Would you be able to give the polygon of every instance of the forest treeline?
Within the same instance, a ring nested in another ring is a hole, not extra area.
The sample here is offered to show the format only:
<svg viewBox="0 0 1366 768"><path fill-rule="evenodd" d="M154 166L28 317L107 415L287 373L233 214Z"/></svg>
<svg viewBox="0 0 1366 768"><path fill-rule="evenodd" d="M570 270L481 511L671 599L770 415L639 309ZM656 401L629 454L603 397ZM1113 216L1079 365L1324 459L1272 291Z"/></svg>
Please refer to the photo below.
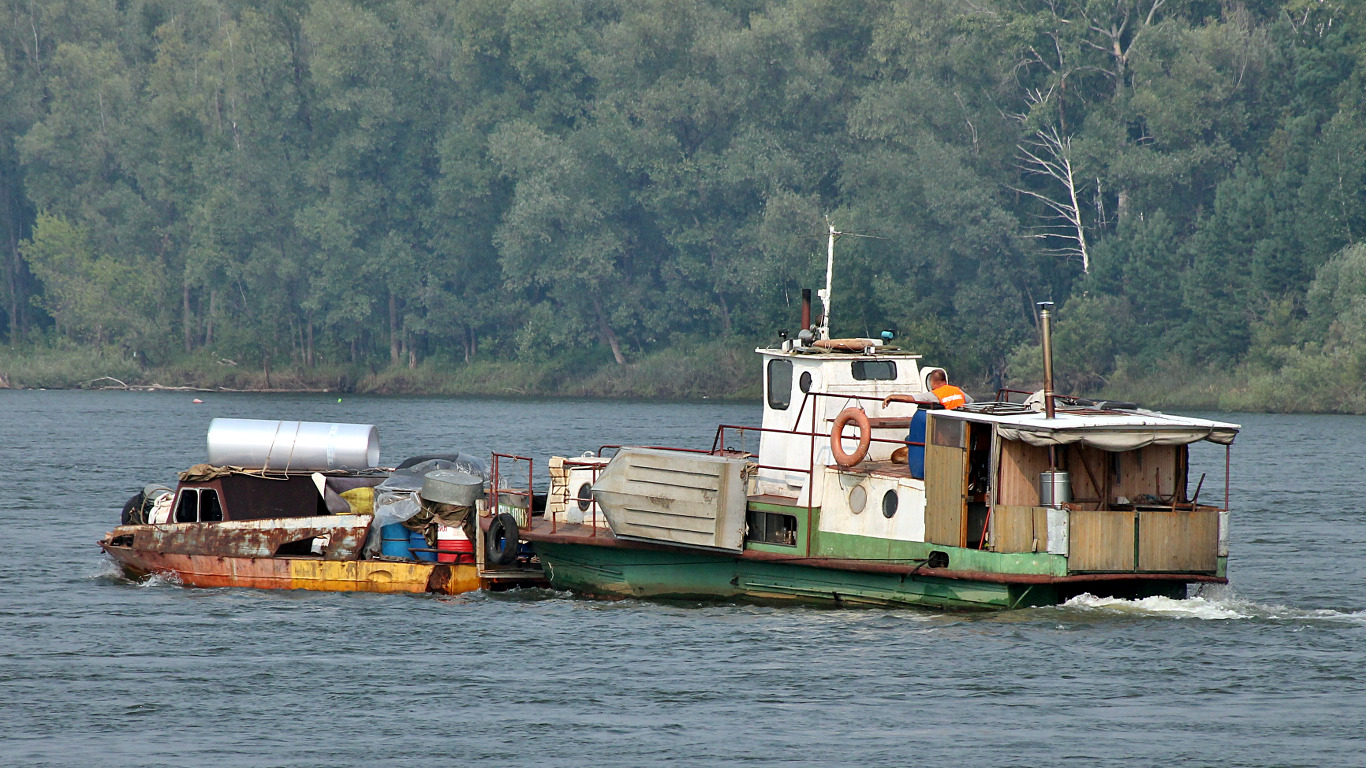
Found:
<svg viewBox="0 0 1366 768"><path fill-rule="evenodd" d="M1319 407L1366 411L1366 81L1366 3L1342 0L0 0L0 229L5 259L0 330L17 354L72 347L167 359L197 355L299 369L340 364L401 367L578 355L611 364L717 339L749 343L795 326L798 289L823 282L826 224L875 237L840 239L834 288L836 336L895 330L901 342L972 381L998 383L1034 375L1035 301L1059 303L1059 372L1074 391L1155 380L1172 389L1197 381L1237 390L1272 408L1312 394Z"/></svg>

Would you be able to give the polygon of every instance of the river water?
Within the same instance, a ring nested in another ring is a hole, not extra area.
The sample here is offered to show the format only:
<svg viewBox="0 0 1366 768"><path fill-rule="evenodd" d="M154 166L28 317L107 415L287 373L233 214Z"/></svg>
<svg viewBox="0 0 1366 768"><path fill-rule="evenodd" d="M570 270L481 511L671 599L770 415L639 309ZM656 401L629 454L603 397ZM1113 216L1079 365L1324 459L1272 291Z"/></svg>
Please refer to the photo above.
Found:
<svg viewBox="0 0 1366 768"><path fill-rule="evenodd" d="M596 449L602 443L709 446L717 422L754 424L758 405L261 395L153 393L0 391L0 518L9 552L0 580L0 766L410 766L422 763L549 766L750 765L1102 766L1107 765L1366 766L1366 418L1202 413L1245 425L1233 451L1231 585L1186 601L1125 602L1080 598L1065 606L983 615L915 611L585 600L547 590L452 597L187 589L157 578L139 585L120 578L94 546L138 487L203 460L208 419L221 416L372 423L378 425L386 464L417 453L500 450L538 457ZM1209 472L1202 498L1222 497L1223 448L1210 447L1195 454L1192 479Z"/></svg>

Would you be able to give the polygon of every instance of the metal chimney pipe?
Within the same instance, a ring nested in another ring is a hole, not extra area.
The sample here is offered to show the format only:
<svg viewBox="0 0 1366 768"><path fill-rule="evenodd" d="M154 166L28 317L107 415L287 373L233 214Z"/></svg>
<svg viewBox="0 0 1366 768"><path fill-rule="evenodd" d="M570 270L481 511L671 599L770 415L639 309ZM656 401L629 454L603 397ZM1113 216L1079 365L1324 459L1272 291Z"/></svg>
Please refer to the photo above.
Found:
<svg viewBox="0 0 1366 768"><path fill-rule="evenodd" d="M811 330L811 304L812 292L810 288L802 288L801 293L801 330Z"/></svg>
<svg viewBox="0 0 1366 768"><path fill-rule="evenodd" d="M1051 419L1055 418L1055 408L1053 400L1053 365L1051 335L1051 323L1053 302L1039 302L1042 339L1042 349L1044 373L1043 394L1046 418Z"/></svg>

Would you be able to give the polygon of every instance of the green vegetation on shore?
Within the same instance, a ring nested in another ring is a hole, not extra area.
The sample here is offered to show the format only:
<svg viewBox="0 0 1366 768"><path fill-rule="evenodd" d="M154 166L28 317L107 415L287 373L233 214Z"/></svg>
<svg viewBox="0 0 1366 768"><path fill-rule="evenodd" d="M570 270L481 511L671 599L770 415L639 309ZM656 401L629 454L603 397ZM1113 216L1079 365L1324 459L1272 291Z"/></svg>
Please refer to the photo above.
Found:
<svg viewBox="0 0 1366 768"><path fill-rule="evenodd" d="M427 360L412 368L400 366L371 369L361 366L288 367L269 371L203 356L170 365L145 367L111 352L72 348L17 352L0 349L0 388L31 389L65 389L180 388L240 391L326 391L375 394L608 397L666 399L756 399L760 393L758 359L752 354L753 344L705 342L657 351L623 367L592 356L570 355L543 361L491 360L468 363Z"/></svg>
<svg viewBox="0 0 1366 768"><path fill-rule="evenodd" d="M213 391L318 391L397 395L528 396L682 400L695 399L757 401L761 394L759 363L750 344L733 341L701 343L658 351L624 366L580 355L542 361L493 360L471 363L424 361L414 368L403 366L374 370L353 366L276 369L271 372L204 358L180 364L144 368L116 355L75 349L29 352L21 355L0 350L0 388L47 389L191 388ZM1125 400L1156 408L1313 413L1366 414L1366 396L1351 369L1319 357L1275 370L1243 366L1234 370L1187 368L1175 362L1139 377L1124 369L1103 383L1084 390L1093 397ZM993 395L993 382L976 380L961 382L979 398ZM1035 388L1037 377L1005 381L1011 387ZM1036 365L1020 365L1026 376L1036 373ZM1328 397L1317 396L1332 387Z"/></svg>
<svg viewBox="0 0 1366 768"><path fill-rule="evenodd" d="M1056 301L1064 388L1163 405L1358 412L1366 409L1366 2L1346 0L0 0L0 338L0 372L11 386L81 386L106 376L128 383L260 389L724 397L753 386L752 365L720 340L768 339L795 325L798 290L823 283L825 224L872 236L839 241L833 333L846 337L888 330L977 391L1033 381L1036 302Z"/></svg>

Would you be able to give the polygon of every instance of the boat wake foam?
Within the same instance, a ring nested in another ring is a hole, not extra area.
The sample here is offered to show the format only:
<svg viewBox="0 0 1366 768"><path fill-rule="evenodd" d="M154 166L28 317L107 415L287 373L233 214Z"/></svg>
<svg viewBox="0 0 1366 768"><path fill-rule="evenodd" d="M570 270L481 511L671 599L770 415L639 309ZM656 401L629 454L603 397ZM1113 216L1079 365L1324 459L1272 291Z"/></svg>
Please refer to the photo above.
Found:
<svg viewBox="0 0 1366 768"><path fill-rule="evenodd" d="M1237 597L1230 588L1225 587L1217 591L1205 590L1200 594L1184 599L1153 597L1131 600L1082 594L1065 602L1062 608L1091 612L1123 615L1205 620L1246 620L1342 622L1366 626L1366 611L1347 612L1329 609L1300 609L1287 606L1262 604Z"/></svg>
<svg viewBox="0 0 1366 768"><path fill-rule="evenodd" d="M178 588L184 586L178 574L166 572L157 572L149 575L140 581L135 582L140 588L176 587Z"/></svg>
<svg viewBox="0 0 1366 768"><path fill-rule="evenodd" d="M126 583L130 583L128 579L121 568L111 560L101 558L98 562L97 566L86 574L87 578L93 581L104 581Z"/></svg>
<svg viewBox="0 0 1366 768"><path fill-rule="evenodd" d="M141 588L154 588L170 586L179 587L183 586L180 577L174 573L155 573L140 579L132 579L114 562L107 560L102 560L98 566L88 574L89 580L135 586Z"/></svg>
<svg viewBox="0 0 1366 768"><path fill-rule="evenodd" d="M1098 597L1088 594L1082 594L1067 601L1063 605L1068 608L1124 614L1212 620L1245 619L1256 616L1227 601L1215 601L1200 597L1193 597L1182 600L1165 597L1151 597L1133 600L1108 597Z"/></svg>

